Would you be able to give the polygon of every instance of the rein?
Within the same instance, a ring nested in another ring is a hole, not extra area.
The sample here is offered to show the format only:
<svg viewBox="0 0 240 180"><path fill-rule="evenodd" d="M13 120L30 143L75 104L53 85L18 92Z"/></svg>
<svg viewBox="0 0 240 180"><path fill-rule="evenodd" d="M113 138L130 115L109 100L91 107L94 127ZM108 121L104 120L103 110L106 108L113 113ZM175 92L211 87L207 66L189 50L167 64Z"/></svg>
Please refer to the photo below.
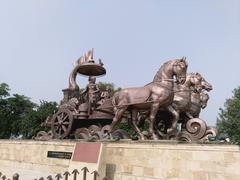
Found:
<svg viewBox="0 0 240 180"><path fill-rule="evenodd" d="M146 85L148 85L152 83L154 84L158 84L157 85L167 89L173 92L173 93L182 92L196 92L196 90L188 89L190 90L179 89L181 90L173 90L173 88L170 88L162 84L159 83L161 82L152 82L148 84Z"/></svg>
<svg viewBox="0 0 240 180"><path fill-rule="evenodd" d="M189 90L191 89L187 90L182 89L180 90L175 90L174 93L177 92L195 92L195 90Z"/></svg>
<svg viewBox="0 0 240 180"><path fill-rule="evenodd" d="M173 79L160 79L160 82L163 81L176 82L176 80L172 78Z"/></svg>

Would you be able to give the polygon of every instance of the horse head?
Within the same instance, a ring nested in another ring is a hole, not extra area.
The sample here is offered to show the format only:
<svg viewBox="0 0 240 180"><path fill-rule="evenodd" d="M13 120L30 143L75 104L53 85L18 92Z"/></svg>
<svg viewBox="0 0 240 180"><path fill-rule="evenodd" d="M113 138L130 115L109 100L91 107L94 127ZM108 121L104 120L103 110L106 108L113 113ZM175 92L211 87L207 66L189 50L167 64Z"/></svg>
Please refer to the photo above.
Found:
<svg viewBox="0 0 240 180"><path fill-rule="evenodd" d="M194 73L190 74L190 81L192 88L193 86L194 91L196 91L200 93L202 89L202 80L203 78L200 73Z"/></svg>
<svg viewBox="0 0 240 180"><path fill-rule="evenodd" d="M204 109L207 105L207 103L209 99L209 95L207 93L203 93L203 91L200 95L200 100L201 108Z"/></svg>
<svg viewBox="0 0 240 180"><path fill-rule="evenodd" d="M174 61L173 66L173 72L176 77L176 79L177 83L184 84L186 80L186 75L188 64L186 60L186 57L181 58L183 59L178 59Z"/></svg>
<svg viewBox="0 0 240 180"><path fill-rule="evenodd" d="M202 88L208 91L208 92L212 90L213 89L212 85L203 78L201 84L202 84Z"/></svg>

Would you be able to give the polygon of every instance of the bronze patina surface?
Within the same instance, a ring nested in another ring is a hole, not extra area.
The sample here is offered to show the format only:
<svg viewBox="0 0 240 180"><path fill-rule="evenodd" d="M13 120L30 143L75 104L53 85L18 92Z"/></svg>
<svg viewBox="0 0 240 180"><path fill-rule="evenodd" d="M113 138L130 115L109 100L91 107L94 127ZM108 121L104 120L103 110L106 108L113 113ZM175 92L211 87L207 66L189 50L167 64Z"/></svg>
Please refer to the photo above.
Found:
<svg viewBox="0 0 240 180"><path fill-rule="evenodd" d="M38 133L36 139L41 140L71 138L92 140L105 139L116 137L120 139L130 138L130 136L124 129L115 129L116 125L121 122L128 122L136 134L138 139L144 140L173 139L185 141L208 141L208 137L212 136L216 136L216 131L212 128L208 127L205 122L198 117L202 109L206 108L209 97L208 92L213 89L211 84L205 80L203 76L199 73L187 73L188 65L185 57L178 59L169 60L162 64L151 82L142 87L136 87L123 89L117 92L113 93L113 87L108 86L105 90L100 90L96 81L97 76L106 75L106 71L100 58L97 64L93 57L93 49L82 56L74 63L74 67L69 76L69 87L63 90L64 97L57 112L47 118L45 125L51 127L51 131L47 132L42 131ZM89 82L85 89L80 88L76 82L76 78L78 74L87 76ZM148 130L142 131L141 127L146 125L146 123L150 124Z"/></svg>

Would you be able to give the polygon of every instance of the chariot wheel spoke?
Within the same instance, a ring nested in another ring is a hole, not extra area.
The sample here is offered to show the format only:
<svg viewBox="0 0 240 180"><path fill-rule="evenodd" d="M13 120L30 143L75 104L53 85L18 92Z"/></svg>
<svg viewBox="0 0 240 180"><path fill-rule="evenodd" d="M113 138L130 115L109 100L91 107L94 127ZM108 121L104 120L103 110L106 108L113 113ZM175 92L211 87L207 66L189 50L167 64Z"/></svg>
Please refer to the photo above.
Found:
<svg viewBox="0 0 240 180"><path fill-rule="evenodd" d="M62 124L62 128L65 133L67 130L67 128L63 125Z"/></svg>
<svg viewBox="0 0 240 180"><path fill-rule="evenodd" d="M61 118L59 116L59 115L56 117L58 122L62 121L61 120Z"/></svg>
<svg viewBox="0 0 240 180"><path fill-rule="evenodd" d="M68 120L68 116L67 115L62 119L63 121Z"/></svg>
<svg viewBox="0 0 240 180"><path fill-rule="evenodd" d="M64 109L60 109L54 116L52 122L51 127L53 134L54 137L55 135L55 138L61 138L61 139L65 138L70 134L73 120L72 110L71 112L69 109L62 108Z"/></svg>
<svg viewBox="0 0 240 180"><path fill-rule="evenodd" d="M61 113L60 117L61 117L62 120L64 116L64 113Z"/></svg>
<svg viewBox="0 0 240 180"><path fill-rule="evenodd" d="M56 131L58 131L60 127L58 124L56 127Z"/></svg>
<svg viewBox="0 0 240 180"><path fill-rule="evenodd" d="M58 128L57 130L58 134L61 134L61 128Z"/></svg>
<svg viewBox="0 0 240 180"><path fill-rule="evenodd" d="M69 125L71 123L67 122L64 122L61 124L65 125Z"/></svg>

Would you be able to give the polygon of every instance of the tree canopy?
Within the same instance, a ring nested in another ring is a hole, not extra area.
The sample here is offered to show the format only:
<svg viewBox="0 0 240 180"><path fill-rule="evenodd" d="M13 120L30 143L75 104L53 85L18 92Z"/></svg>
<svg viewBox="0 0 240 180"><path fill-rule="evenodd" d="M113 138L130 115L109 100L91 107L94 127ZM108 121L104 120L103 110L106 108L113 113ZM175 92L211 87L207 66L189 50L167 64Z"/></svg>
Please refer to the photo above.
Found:
<svg viewBox="0 0 240 180"><path fill-rule="evenodd" d="M45 129L41 125L49 115L56 111L57 107L57 103L53 102L41 101L39 106L38 104L32 102L27 96L16 94L10 95L10 89L8 85L3 82L0 86L0 138L5 138L16 137L20 135L27 139L31 138L39 131Z"/></svg>
<svg viewBox="0 0 240 180"><path fill-rule="evenodd" d="M221 137L221 134L229 137L231 142L240 144L240 87L239 87L233 90L233 96L225 101L224 107L222 108L220 108L219 117L217 120L217 128L220 135Z"/></svg>
<svg viewBox="0 0 240 180"><path fill-rule="evenodd" d="M116 92L122 89L119 87L117 89L113 83L105 82L98 82L98 86L101 91L106 91L107 89L107 87L111 87L113 91L114 92Z"/></svg>

